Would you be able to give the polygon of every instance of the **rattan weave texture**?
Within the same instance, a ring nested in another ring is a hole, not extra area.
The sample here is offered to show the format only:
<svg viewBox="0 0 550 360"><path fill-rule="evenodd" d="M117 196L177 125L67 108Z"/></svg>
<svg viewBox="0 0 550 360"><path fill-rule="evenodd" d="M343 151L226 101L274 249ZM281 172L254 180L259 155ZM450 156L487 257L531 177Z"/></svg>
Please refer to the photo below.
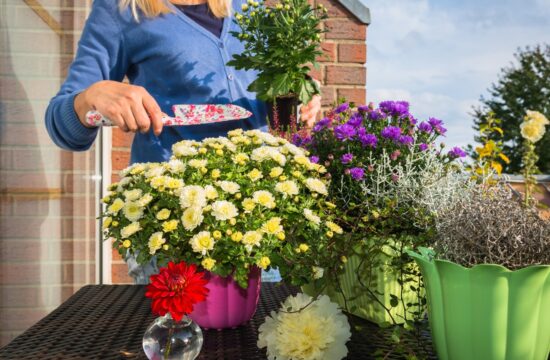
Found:
<svg viewBox="0 0 550 360"><path fill-rule="evenodd" d="M58 308L14 340L0 351L0 359L34 359L146 359L141 347L143 332L154 319L150 309L150 301L144 295L144 287L128 285L90 285L82 288ZM297 289L270 283L263 283L258 309L253 319L247 324L236 329L220 331L210 330L204 332L205 341L199 359L205 360L216 359L266 359L265 351L258 349L256 345L258 334L257 330L267 314L278 308L280 303L290 294L296 293ZM349 359L374 359L375 350L381 350L388 354L387 359L399 359L405 356L394 351L394 346L390 339L392 329L381 329L366 321L354 317L349 319L354 329L352 339L348 344ZM419 341L412 337L403 340L420 358L434 358L429 337L425 332Z"/></svg>

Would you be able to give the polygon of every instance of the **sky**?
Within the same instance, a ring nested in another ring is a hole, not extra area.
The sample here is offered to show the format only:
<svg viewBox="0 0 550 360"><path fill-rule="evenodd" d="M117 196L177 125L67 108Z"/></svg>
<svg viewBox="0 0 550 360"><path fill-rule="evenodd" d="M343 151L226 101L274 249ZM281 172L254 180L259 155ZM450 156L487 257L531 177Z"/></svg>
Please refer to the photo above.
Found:
<svg viewBox="0 0 550 360"><path fill-rule="evenodd" d="M480 95L488 95L487 89L498 80L500 69L511 65L517 48L550 42L550 0L366 0L372 20L367 33L367 100L377 103L383 100L408 100L411 104L411 112L419 119L434 117L444 120L449 131L443 142L448 146L464 146L473 142L472 107L480 104Z"/></svg>

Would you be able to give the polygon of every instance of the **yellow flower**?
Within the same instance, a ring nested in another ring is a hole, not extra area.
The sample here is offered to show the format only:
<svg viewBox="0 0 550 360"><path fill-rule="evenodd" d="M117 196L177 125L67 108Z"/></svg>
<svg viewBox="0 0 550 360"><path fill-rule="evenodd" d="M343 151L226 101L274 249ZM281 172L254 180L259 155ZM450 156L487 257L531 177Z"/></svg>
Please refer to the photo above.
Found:
<svg viewBox="0 0 550 360"><path fill-rule="evenodd" d="M188 163L188 165L194 168L202 168L206 167L207 163L207 160L203 159L191 159Z"/></svg>
<svg viewBox="0 0 550 360"><path fill-rule="evenodd" d="M539 122L534 121L530 120L530 121L523 122L520 126L521 132L522 137L533 143L537 142L544 136L545 130L545 126Z"/></svg>
<svg viewBox="0 0 550 360"><path fill-rule="evenodd" d="M326 236L330 238L332 238L334 234L334 232L329 230L329 231L326 232Z"/></svg>
<svg viewBox="0 0 550 360"><path fill-rule="evenodd" d="M294 160L297 164L308 167L311 163L309 159L305 156L301 155L298 155L294 157Z"/></svg>
<svg viewBox="0 0 550 360"><path fill-rule="evenodd" d="M148 244L150 254L153 255L157 252L156 251L160 249L165 242L166 241L163 237L163 233L161 232L155 232L150 236Z"/></svg>
<svg viewBox="0 0 550 360"><path fill-rule="evenodd" d="M166 164L167 169L172 173L176 174L183 173L185 170L185 164L180 160L176 159L172 159L167 163Z"/></svg>
<svg viewBox="0 0 550 360"><path fill-rule="evenodd" d="M255 206L256 206L254 200L250 198L245 198L242 202L243 207L246 213L248 213L254 210Z"/></svg>
<svg viewBox="0 0 550 360"><path fill-rule="evenodd" d="M145 169L143 164L136 164L130 169L129 173L133 175L135 175L139 174L145 170L143 169Z"/></svg>
<svg viewBox="0 0 550 360"><path fill-rule="evenodd" d="M236 199L241 199L242 198L242 194L240 193L236 193L235 196Z"/></svg>
<svg viewBox="0 0 550 360"><path fill-rule="evenodd" d="M172 212L168 209L164 208L163 209L159 211L156 215L156 219L159 220L164 220L168 219L171 213Z"/></svg>
<svg viewBox="0 0 550 360"><path fill-rule="evenodd" d="M240 191L240 187L237 183L230 181L219 181L215 184L218 186L225 192L232 194L238 193Z"/></svg>
<svg viewBox="0 0 550 360"><path fill-rule="evenodd" d="M110 224L111 226L112 221L112 217L108 217L104 218L102 227L104 230L108 228L109 228Z"/></svg>
<svg viewBox="0 0 550 360"><path fill-rule="evenodd" d="M122 244L124 248L129 248L131 245L131 241L129 240L124 240Z"/></svg>
<svg viewBox="0 0 550 360"><path fill-rule="evenodd" d="M299 248L301 252L307 252L309 250L309 246L306 244L303 243L299 245Z"/></svg>
<svg viewBox="0 0 550 360"><path fill-rule="evenodd" d="M343 232L343 229L338 225L333 222L329 221L327 221L326 224L329 229L335 233L340 234L344 233Z"/></svg>
<svg viewBox="0 0 550 360"><path fill-rule="evenodd" d="M128 190L124 191L123 195L124 195L127 201L134 201L141 197L142 193L142 190L140 189L135 189L133 190Z"/></svg>
<svg viewBox="0 0 550 360"><path fill-rule="evenodd" d="M137 202L136 202L130 201L132 202L128 202L124 205L123 212L124 214L127 219L133 222L139 220L143 215L143 207Z"/></svg>
<svg viewBox="0 0 550 360"><path fill-rule="evenodd" d="M263 178L263 173L262 175L261 171L256 168L255 168L246 175L253 181L256 181L262 178Z"/></svg>
<svg viewBox="0 0 550 360"><path fill-rule="evenodd" d="M263 256L258 262L258 266L263 269L265 270L271 263L269 257Z"/></svg>
<svg viewBox="0 0 550 360"><path fill-rule="evenodd" d="M207 199L212 200L217 198L218 197L218 193L214 186L210 185L206 185L204 189L205 189L205 194Z"/></svg>
<svg viewBox="0 0 550 360"><path fill-rule="evenodd" d="M201 264L203 268L209 271L212 270L216 263L216 260L215 260L211 258L206 258L202 260Z"/></svg>
<svg viewBox="0 0 550 360"><path fill-rule="evenodd" d="M305 182L306 186L312 191L323 195L327 195L328 194L326 186L321 180L313 178L309 178L305 180Z"/></svg>
<svg viewBox="0 0 550 360"><path fill-rule="evenodd" d="M221 232L219 230L215 230L212 235L214 238L215 239L220 239L222 236Z"/></svg>
<svg viewBox="0 0 550 360"><path fill-rule="evenodd" d="M228 220L237 216L238 215L238 211L236 207L233 203L223 200L225 201L217 201L212 204L212 214L217 220L221 221Z"/></svg>
<svg viewBox="0 0 550 360"><path fill-rule="evenodd" d="M218 169L214 169L213 171L212 169L211 176L214 180L215 179L219 178L221 175L221 171ZM219 150L217 151L222 151L220 150Z"/></svg>
<svg viewBox="0 0 550 360"><path fill-rule="evenodd" d="M242 135L243 131L242 128L237 128L239 129L235 129L228 132L228 136L238 136Z"/></svg>
<svg viewBox="0 0 550 360"><path fill-rule="evenodd" d="M317 225L319 225L321 220L319 216L315 215L312 210L305 208L303 211L304 217L311 222Z"/></svg>
<svg viewBox="0 0 550 360"><path fill-rule="evenodd" d="M165 244L162 246L163 250L167 251L169 249L169 245L167 244Z"/></svg>
<svg viewBox="0 0 550 360"><path fill-rule="evenodd" d="M201 174L203 174L203 175L207 173L208 171L209 170L205 167L201 167L200 170Z"/></svg>
<svg viewBox="0 0 550 360"><path fill-rule="evenodd" d="M190 207L185 210L181 218L182 223L185 229L189 231L193 230L201 224L204 218L202 213L202 209L198 207Z"/></svg>
<svg viewBox="0 0 550 360"><path fill-rule="evenodd" d="M180 142L175 144L172 147L173 154L178 157L183 157L196 155L198 150L194 147L182 142Z"/></svg>
<svg viewBox="0 0 550 360"><path fill-rule="evenodd" d="M276 167L272 168L269 174L269 176L273 178L277 178L279 176L283 173L283 168L279 167Z"/></svg>
<svg viewBox="0 0 550 360"><path fill-rule="evenodd" d="M215 244L215 240L211 236L210 232L206 231L202 231L197 234L191 238L189 242L192 247L192 251L205 255L208 250L212 250Z"/></svg>
<svg viewBox="0 0 550 360"><path fill-rule="evenodd" d="M347 263L347 257L345 256L341 256L341 262L346 263Z"/></svg>
<svg viewBox="0 0 550 360"><path fill-rule="evenodd" d="M165 186L168 188L173 189L177 189L181 188L184 184L183 185L183 180L174 178L167 176L165 178Z"/></svg>
<svg viewBox="0 0 550 360"><path fill-rule="evenodd" d="M227 235L231 236L233 232L232 231L231 229L227 229L226 232Z"/></svg>
<svg viewBox="0 0 550 360"><path fill-rule="evenodd" d="M281 175L279 178L280 181L284 181L288 179L287 178L285 175Z"/></svg>
<svg viewBox="0 0 550 360"><path fill-rule="evenodd" d="M541 125L541 126L545 126L550 124L550 121L541 113L537 111L527 110L526 113L526 117L525 115L524 121L532 121Z"/></svg>
<svg viewBox="0 0 550 360"><path fill-rule="evenodd" d="M283 231L283 228L281 224L281 218L277 217L270 218L267 222L262 225L261 230L265 233L274 235L279 233Z"/></svg>
<svg viewBox="0 0 550 360"><path fill-rule="evenodd" d="M219 149L216 150L216 155L221 156L223 156L224 153L223 150Z"/></svg>
<svg viewBox="0 0 550 360"><path fill-rule="evenodd" d="M284 241L286 237L284 232L280 232L276 234L277 238L282 241L283 239Z"/></svg>
<svg viewBox="0 0 550 360"><path fill-rule="evenodd" d="M104 203L107 204L110 200L110 196L108 195L104 197L100 200Z"/></svg>
<svg viewBox="0 0 550 360"><path fill-rule="evenodd" d="M243 236L243 234L239 231L236 232L231 235L231 239L236 242L240 242L242 240Z"/></svg>
<svg viewBox="0 0 550 360"><path fill-rule="evenodd" d="M283 193L285 197L288 196L293 196L298 194L299 190L297 185L294 181L290 180L288 181L278 182L275 187L275 190L281 193Z"/></svg>
<svg viewBox="0 0 550 360"><path fill-rule="evenodd" d="M108 213L116 215L124 206L125 205L123 200L119 198L118 198L113 201L113 202L108 208Z"/></svg>
<svg viewBox="0 0 550 360"><path fill-rule="evenodd" d="M243 236L242 241L244 245L245 243L245 247L249 252L251 251L253 246L255 246L259 247L262 238L262 234L260 232L256 231L247 231Z"/></svg>
<svg viewBox="0 0 550 360"><path fill-rule="evenodd" d="M246 12L249 8L250 7L246 4L242 4L241 7L242 11Z"/></svg>
<svg viewBox="0 0 550 360"><path fill-rule="evenodd" d="M200 154L205 154L207 153L207 149L203 147L200 147L202 148L198 148L200 149L198 150Z"/></svg>
<svg viewBox="0 0 550 360"><path fill-rule="evenodd" d="M233 159L236 163L240 165L244 165L249 159L249 157L247 154L243 153L237 153L233 158Z"/></svg>
<svg viewBox="0 0 550 360"><path fill-rule="evenodd" d="M117 221L113 221L112 224L113 227L117 227L119 224L119 222Z"/></svg>
<svg viewBox="0 0 550 360"><path fill-rule="evenodd" d="M332 209L336 208L336 205L334 203L330 202L327 201L327 202L324 203L328 206L326 207L330 207L328 208Z"/></svg>
<svg viewBox="0 0 550 360"><path fill-rule="evenodd" d="M315 279L319 279L323 277L324 273L324 269L320 267L314 266L312 268L313 278Z"/></svg>
<svg viewBox="0 0 550 360"><path fill-rule="evenodd" d="M153 199L152 195L148 193L144 195L143 196L140 200L139 198L138 202L139 204L144 207L148 205Z"/></svg>
<svg viewBox="0 0 550 360"><path fill-rule="evenodd" d="M166 233L176 230L178 226L178 220L169 220L171 221L166 221L162 223L163 231Z"/></svg>
<svg viewBox="0 0 550 360"><path fill-rule="evenodd" d="M231 225L235 225L236 223L236 219L233 218L229 220L229 222Z"/></svg>
<svg viewBox="0 0 550 360"><path fill-rule="evenodd" d="M275 207L276 205L273 195L268 191L264 190L260 190L253 193L253 198L254 202L263 206L271 209Z"/></svg>
<svg viewBox="0 0 550 360"><path fill-rule="evenodd" d="M180 195L180 204L182 208L195 207L204 207L206 204L206 193L205 189L200 186L196 185L190 185L182 188Z"/></svg>
<svg viewBox="0 0 550 360"><path fill-rule="evenodd" d="M139 222L134 222L121 229L121 237L124 239L129 237L134 234L140 230L141 230L141 227Z"/></svg>
<svg viewBox="0 0 550 360"><path fill-rule="evenodd" d="M302 174L300 171L293 171L292 174L294 177L299 178L303 175Z"/></svg>

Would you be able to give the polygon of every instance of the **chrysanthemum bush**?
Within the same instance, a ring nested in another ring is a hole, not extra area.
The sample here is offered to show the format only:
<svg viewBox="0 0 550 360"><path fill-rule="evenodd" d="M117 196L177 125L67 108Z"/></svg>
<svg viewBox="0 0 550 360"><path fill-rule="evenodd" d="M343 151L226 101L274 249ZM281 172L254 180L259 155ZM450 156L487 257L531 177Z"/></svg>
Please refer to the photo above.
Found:
<svg viewBox="0 0 550 360"><path fill-rule="evenodd" d="M183 261L194 264L221 276L232 275L242 287L246 288L249 268L256 265L264 270L277 265L283 277L298 285L322 275L325 268L332 266L330 255L338 245L337 237L344 231L333 220L334 205L327 200L328 193L325 167L311 162L304 151L285 140L257 130L243 131L239 129L229 132L228 137L211 138L200 141L183 141L173 145L173 156L169 162L161 163L134 164L123 171L121 180L110 187L111 191L104 200L106 204L103 220L106 235L114 239L113 246L123 255L129 252L137 257L138 264L148 263L154 255L161 267L171 261Z"/></svg>
<svg viewBox="0 0 550 360"><path fill-rule="evenodd" d="M455 160L466 155L458 146L447 151L438 141L447 132L442 121L433 117L420 122L409 111L409 103L402 101L383 101L377 108L373 105L359 107L355 109L347 103L340 104L314 126L311 137L296 137L294 143L304 147L311 152L311 161L324 165L331 177L329 192L340 212L339 224L352 234L348 240L348 248L360 256L362 260L358 274L364 292L369 292L376 302L380 295L371 290L369 285L374 279L377 269L382 268L395 273L400 284L420 293L419 272L405 254L404 249L425 245L433 229L433 214L430 205L434 202L449 201L455 194L454 187L458 179L459 166ZM402 294L392 294L392 307L396 307L403 299ZM419 317L423 303L412 307L411 314Z"/></svg>

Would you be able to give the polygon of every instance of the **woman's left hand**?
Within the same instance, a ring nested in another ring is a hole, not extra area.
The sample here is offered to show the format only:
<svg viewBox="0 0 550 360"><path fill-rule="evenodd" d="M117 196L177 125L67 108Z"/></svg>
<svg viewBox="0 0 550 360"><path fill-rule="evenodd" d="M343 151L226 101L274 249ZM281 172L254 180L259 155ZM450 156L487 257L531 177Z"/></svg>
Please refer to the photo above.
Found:
<svg viewBox="0 0 550 360"><path fill-rule="evenodd" d="M302 106L300 111L301 115L301 121L306 124L306 128L311 129L316 121L317 116L321 109L321 95L314 95L310 102L307 104Z"/></svg>

